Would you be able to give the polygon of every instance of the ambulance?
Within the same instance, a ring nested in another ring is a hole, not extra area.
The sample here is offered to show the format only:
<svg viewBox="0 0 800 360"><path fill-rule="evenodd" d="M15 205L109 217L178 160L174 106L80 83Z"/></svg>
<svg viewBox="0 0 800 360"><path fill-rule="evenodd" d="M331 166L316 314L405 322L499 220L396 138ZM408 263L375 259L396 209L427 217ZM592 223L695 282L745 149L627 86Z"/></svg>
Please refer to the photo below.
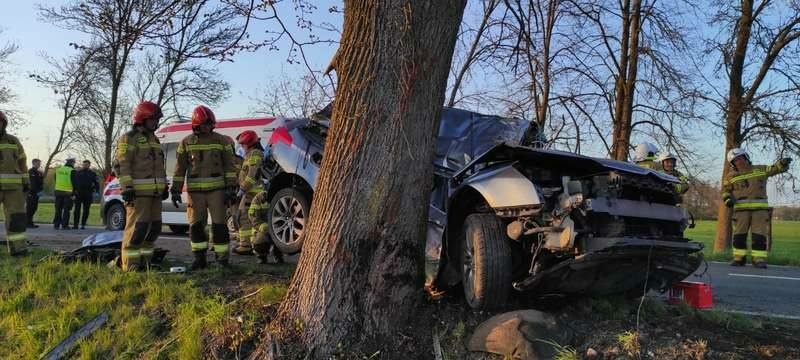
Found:
<svg viewBox="0 0 800 360"><path fill-rule="evenodd" d="M117 179L113 178L106 182L101 201L101 215L106 228L110 230L123 230L125 226L126 211L121 194L122 190ZM246 118L217 120L215 131L235 139L237 135L246 130L255 130L261 139L262 145L266 145L276 124L275 117L258 117L256 118ZM166 161L167 176L170 181L176 164L176 152L179 142L192 131L190 122L178 122L162 126L156 133L165 155ZM189 226L186 214L187 194L183 193L183 203L176 208L169 199L165 200L162 207L162 218L163 224L168 226L173 233L182 234L188 232ZM245 155L242 148L237 144L237 155L241 156Z"/></svg>

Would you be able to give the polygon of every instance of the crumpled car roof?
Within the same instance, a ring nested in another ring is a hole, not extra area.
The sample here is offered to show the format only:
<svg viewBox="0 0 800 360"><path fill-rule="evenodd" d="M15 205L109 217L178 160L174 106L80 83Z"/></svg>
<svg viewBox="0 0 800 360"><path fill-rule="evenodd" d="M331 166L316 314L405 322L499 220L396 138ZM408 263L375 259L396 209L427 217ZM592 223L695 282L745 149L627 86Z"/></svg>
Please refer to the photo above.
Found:
<svg viewBox="0 0 800 360"><path fill-rule="evenodd" d="M435 165L444 167L454 171L459 170L475 158L501 143L518 144L528 126L529 122L523 120L490 115L481 114L465 110L445 107L442 111L435 157Z"/></svg>

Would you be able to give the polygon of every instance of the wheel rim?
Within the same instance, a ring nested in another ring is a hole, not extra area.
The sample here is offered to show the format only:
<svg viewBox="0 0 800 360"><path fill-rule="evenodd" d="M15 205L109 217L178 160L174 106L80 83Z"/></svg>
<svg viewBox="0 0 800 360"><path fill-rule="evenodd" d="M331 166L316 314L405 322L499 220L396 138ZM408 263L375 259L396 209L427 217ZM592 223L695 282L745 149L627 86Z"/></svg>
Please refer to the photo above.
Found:
<svg viewBox="0 0 800 360"><path fill-rule="evenodd" d="M112 210L110 222L111 223L113 228L118 229L120 229L122 224L123 218L122 213L119 209L115 209L113 212Z"/></svg>
<svg viewBox="0 0 800 360"><path fill-rule="evenodd" d="M466 287L469 289L469 294L473 294L474 278L474 262L473 264L474 252L473 245L468 232L465 237L462 270L464 285Z"/></svg>
<svg viewBox="0 0 800 360"><path fill-rule="evenodd" d="M278 200L272 210L271 224L273 231L278 241L288 245L292 244L298 241L303 234L306 217L302 206L298 199L292 196L285 196Z"/></svg>

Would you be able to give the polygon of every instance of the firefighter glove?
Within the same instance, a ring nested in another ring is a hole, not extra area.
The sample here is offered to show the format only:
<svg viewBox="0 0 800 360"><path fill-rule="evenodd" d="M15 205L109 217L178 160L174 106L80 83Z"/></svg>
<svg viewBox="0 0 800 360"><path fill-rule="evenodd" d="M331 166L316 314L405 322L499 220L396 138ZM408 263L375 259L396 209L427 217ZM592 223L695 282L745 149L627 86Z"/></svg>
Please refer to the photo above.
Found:
<svg viewBox="0 0 800 360"><path fill-rule="evenodd" d="M236 199L237 196L235 191L231 188L225 192L225 202L227 206L229 206L235 203Z"/></svg>
<svg viewBox="0 0 800 360"><path fill-rule="evenodd" d="M729 197L727 197L723 199L726 206L726 207L731 208L733 207L735 202L733 198Z"/></svg>
<svg viewBox="0 0 800 360"><path fill-rule="evenodd" d="M791 158L784 158L780 160L780 162L783 167L787 167L791 164L792 160Z"/></svg>
<svg viewBox="0 0 800 360"><path fill-rule="evenodd" d="M130 202L134 200L135 196L135 190L131 187L127 187L121 194L124 201L126 202Z"/></svg>
<svg viewBox="0 0 800 360"><path fill-rule="evenodd" d="M180 192L172 191L171 194L171 198L173 205L177 208L179 207L178 203L182 203L181 194Z"/></svg>
<svg viewBox="0 0 800 360"><path fill-rule="evenodd" d="M162 193L161 195L161 199L162 201L168 199L170 196L170 194L167 188L165 188Z"/></svg>

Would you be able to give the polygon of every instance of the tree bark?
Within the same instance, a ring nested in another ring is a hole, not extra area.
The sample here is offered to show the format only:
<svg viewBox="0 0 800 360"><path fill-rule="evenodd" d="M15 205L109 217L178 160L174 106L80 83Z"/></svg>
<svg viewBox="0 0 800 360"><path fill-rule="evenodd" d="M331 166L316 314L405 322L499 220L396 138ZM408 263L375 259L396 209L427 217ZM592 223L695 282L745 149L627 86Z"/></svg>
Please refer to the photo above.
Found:
<svg viewBox="0 0 800 360"><path fill-rule="evenodd" d="M741 147L741 120L745 110L744 93L742 81L748 46L750 39L753 20L753 0L742 0L741 15L737 23L735 45L730 62L731 66L729 76L729 93L726 112L725 127L725 157L731 148ZM731 234L730 211L722 202L718 209L718 214L714 246L714 252L720 252L732 247L729 240ZM724 182L730 169L727 158L725 158L720 185Z"/></svg>
<svg viewBox="0 0 800 360"><path fill-rule="evenodd" d="M423 296L424 228L432 183L432 159L441 108L445 98L446 84L456 37L466 1L408 0L364 1L345 1L344 27L336 68L339 84L325 154L309 219L303 251L286 296L271 327L282 338L298 341L312 358L328 358L340 348L348 350L390 346L396 339L399 331L412 317Z"/></svg>

